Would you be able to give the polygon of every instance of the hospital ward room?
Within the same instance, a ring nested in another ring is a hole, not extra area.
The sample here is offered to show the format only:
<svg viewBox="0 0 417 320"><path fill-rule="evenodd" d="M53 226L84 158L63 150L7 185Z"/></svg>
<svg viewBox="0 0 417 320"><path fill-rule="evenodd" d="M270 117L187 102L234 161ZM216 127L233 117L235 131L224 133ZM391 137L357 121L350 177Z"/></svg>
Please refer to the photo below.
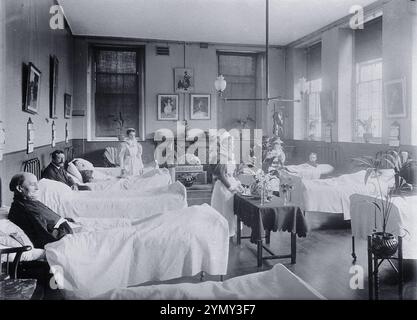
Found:
<svg viewBox="0 0 417 320"><path fill-rule="evenodd" d="M417 300L417 1L411 0L19 0L0 0L0 300L136 300L183 301L340 300ZM232 305L218 312L237 315Z"/></svg>

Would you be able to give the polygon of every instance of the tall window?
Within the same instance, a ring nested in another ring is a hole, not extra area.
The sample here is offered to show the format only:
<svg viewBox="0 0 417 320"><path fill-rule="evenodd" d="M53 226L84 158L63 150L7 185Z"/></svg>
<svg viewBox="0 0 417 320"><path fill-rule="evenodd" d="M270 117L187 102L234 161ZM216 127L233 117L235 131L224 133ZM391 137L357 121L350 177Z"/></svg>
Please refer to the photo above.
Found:
<svg viewBox="0 0 417 320"><path fill-rule="evenodd" d="M320 140L322 136L322 120L321 115L320 94L322 90L321 53L321 42L312 46L307 49L307 125L307 138L314 140Z"/></svg>
<svg viewBox="0 0 417 320"><path fill-rule="evenodd" d="M143 55L141 50L136 48L124 48L96 47L94 50L94 75L93 79L94 101L94 107L92 111L92 125L93 137L99 139L106 139L115 137L125 133L126 129L131 127L136 129L139 134L141 131L141 106L143 94L141 74L142 76Z"/></svg>
<svg viewBox="0 0 417 320"><path fill-rule="evenodd" d="M356 105L354 111L354 117L355 121L354 126L354 141L367 141L380 142L382 135L383 94L382 87L382 68L383 64L382 57L382 18L378 18L365 24L364 29L355 31L355 51L356 73Z"/></svg>
<svg viewBox="0 0 417 320"><path fill-rule="evenodd" d="M218 65L219 73L225 77L227 84L224 94L224 98L240 98L251 99L256 98L257 82L257 66L258 60L256 54L246 53L218 52ZM229 130L233 128L240 128L245 121L247 128L254 128L256 125L256 101L229 101L226 103L221 104L221 109L219 113L219 127Z"/></svg>

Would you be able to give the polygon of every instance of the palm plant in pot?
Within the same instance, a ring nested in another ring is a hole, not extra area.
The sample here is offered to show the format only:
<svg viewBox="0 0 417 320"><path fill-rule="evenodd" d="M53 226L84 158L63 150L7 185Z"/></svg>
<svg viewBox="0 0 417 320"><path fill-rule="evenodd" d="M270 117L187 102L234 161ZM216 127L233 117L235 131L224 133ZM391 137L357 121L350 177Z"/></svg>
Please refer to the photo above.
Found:
<svg viewBox="0 0 417 320"><path fill-rule="evenodd" d="M411 159L409 156L408 152L404 151L399 151L391 150L386 153L386 160L394 170L395 174L395 184L397 189L399 189L401 176L403 177L407 175L405 171L412 166L416 166L417 162L416 161ZM405 182L409 182L411 181L407 181Z"/></svg>
<svg viewBox="0 0 417 320"><path fill-rule="evenodd" d="M376 182L377 195L376 195L374 200L371 202L380 216L381 220L381 230L375 230L372 234L372 252L379 257L389 257L395 254L398 248L398 240L392 233L388 232L387 228L390 216L393 206L393 196L402 196L402 193L411 189L412 188L403 178L399 177L399 182L391 187L383 188L381 184L380 178L382 174L382 169L395 169L390 157L387 153L383 154L379 153L375 158L366 156L359 158L355 158L354 161L358 162L360 166L366 170L364 181L366 185L370 177L374 178ZM377 224L375 221L375 227Z"/></svg>

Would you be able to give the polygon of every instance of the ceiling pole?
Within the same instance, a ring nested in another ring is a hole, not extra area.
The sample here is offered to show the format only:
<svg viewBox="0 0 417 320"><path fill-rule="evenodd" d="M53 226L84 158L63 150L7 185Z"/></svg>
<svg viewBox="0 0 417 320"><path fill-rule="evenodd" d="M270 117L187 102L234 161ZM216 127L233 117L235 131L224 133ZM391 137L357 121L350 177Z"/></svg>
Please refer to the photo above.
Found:
<svg viewBox="0 0 417 320"><path fill-rule="evenodd" d="M266 79L265 83L266 89L265 88L266 94L265 98L266 100L268 105L269 99L269 0L266 0L266 40L265 51L266 71Z"/></svg>

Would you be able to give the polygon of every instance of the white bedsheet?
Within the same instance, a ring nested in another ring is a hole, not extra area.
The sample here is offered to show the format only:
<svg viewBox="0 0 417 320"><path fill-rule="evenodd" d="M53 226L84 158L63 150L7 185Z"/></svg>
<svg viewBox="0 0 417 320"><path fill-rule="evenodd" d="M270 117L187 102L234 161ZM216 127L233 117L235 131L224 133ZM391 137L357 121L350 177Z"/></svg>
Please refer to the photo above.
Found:
<svg viewBox="0 0 417 320"><path fill-rule="evenodd" d="M66 191L58 188L62 183L44 179L39 181L39 191L40 201L57 213L63 217L68 218L84 217L89 218L132 218L130 219L142 218L170 210L174 210L187 207L187 202L186 189L181 183L177 182L163 187L146 190L140 193L134 190L114 192L84 191Z"/></svg>
<svg viewBox="0 0 417 320"><path fill-rule="evenodd" d="M144 173L143 175L131 176L124 178L117 178L117 176L113 176L108 174L104 174L100 178L102 179L96 179L92 182L85 184L93 191L100 191L115 192L127 190L133 190L139 192L147 190L165 186L171 183L171 176L168 170L164 168L160 169L152 169Z"/></svg>
<svg viewBox="0 0 417 320"><path fill-rule="evenodd" d="M163 281L176 278L195 275L202 271L215 275L224 275L227 271L229 242L227 221L216 211L208 205L202 205L168 212L148 219L144 222L124 228L109 229L109 222L105 226L105 230L100 231L100 221L92 222L89 227L95 231L82 232L66 236L60 240L49 244L45 246L47 260L50 266L55 266L55 277L63 277L64 292L68 298L88 299L105 293L113 289L136 285L149 281ZM124 220L118 219L117 224L124 225ZM63 271L61 276L59 270Z"/></svg>
<svg viewBox="0 0 417 320"><path fill-rule="evenodd" d="M399 197L393 198L393 206L389 218L386 231L398 236L399 235L404 236L403 241L403 255L404 259L417 259L417 216L416 212L417 204L417 196L408 196L403 198ZM382 218L378 210L376 212L374 206L370 201L376 201L374 197L359 195L356 194L351 197L351 219L352 235L359 239L367 239L367 236L372 234L372 232L375 227L375 211L376 213L376 220L377 230L382 230L381 224Z"/></svg>
<svg viewBox="0 0 417 320"><path fill-rule="evenodd" d="M303 163L305 164L295 165L290 165L286 166L287 169L301 178L310 180L313 179L320 179L321 175L327 174L331 173L334 169L331 165L325 164L319 164L315 167L307 163Z"/></svg>
<svg viewBox="0 0 417 320"><path fill-rule="evenodd" d="M342 175L338 177L327 179L316 179L310 180L302 179L294 175L287 175L281 180L288 181L296 187L292 194L292 201L306 211L337 213L343 213L345 221L350 219L350 196L354 194L375 195L378 193L376 178L370 177L366 185L364 181L365 175L365 169L355 173ZM381 187L384 193L389 186L394 185L394 171L390 169L383 170L380 179Z"/></svg>
<svg viewBox="0 0 417 320"><path fill-rule="evenodd" d="M281 264L276 264L273 268L267 271L255 273L229 279L223 282L208 281L201 283L187 283L146 286L116 289L109 292L96 298L105 300L109 299L118 300L122 299L127 300L183 300L187 299L200 300L263 300L286 299L295 299L299 300L308 299L325 299L319 293Z"/></svg>

